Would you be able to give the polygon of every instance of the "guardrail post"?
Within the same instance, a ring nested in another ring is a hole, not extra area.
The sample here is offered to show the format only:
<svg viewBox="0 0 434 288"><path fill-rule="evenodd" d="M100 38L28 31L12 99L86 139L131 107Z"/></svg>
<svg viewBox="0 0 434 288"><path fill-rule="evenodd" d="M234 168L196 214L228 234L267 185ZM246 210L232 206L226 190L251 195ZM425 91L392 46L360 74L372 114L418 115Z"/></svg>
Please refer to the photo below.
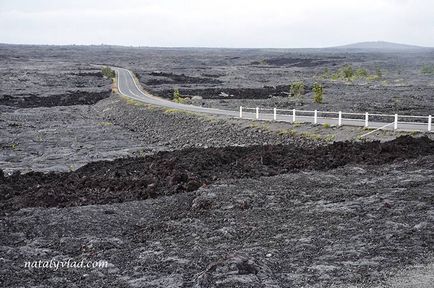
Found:
<svg viewBox="0 0 434 288"><path fill-rule="evenodd" d="M243 108L244 107L240 106L239 117L242 118L243 116Z"/></svg>
<svg viewBox="0 0 434 288"><path fill-rule="evenodd" d="M342 124L342 113L340 110L338 113L338 126L341 126Z"/></svg>
<svg viewBox="0 0 434 288"><path fill-rule="evenodd" d="M292 113L293 111L292 116L292 121L295 122L296 120L296 109L293 109Z"/></svg>
<svg viewBox="0 0 434 288"><path fill-rule="evenodd" d="M369 124L369 114L367 111L365 114L365 123L364 127L367 128L368 128Z"/></svg>
<svg viewBox="0 0 434 288"><path fill-rule="evenodd" d="M256 119L259 119L259 109L260 108L256 107Z"/></svg>
<svg viewBox="0 0 434 288"><path fill-rule="evenodd" d="M317 116L317 110L314 110L314 124L317 124L318 123L317 119L318 121Z"/></svg>
<svg viewBox="0 0 434 288"><path fill-rule="evenodd" d="M397 130L398 128L398 114L395 114L394 119L394 130Z"/></svg>
<svg viewBox="0 0 434 288"><path fill-rule="evenodd" d="M432 117L430 114L428 117L428 131L431 132L432 128Z"/></svg>
<svg viewBox="0 0 434 288"><path fill-rule="evenodd" d="M273 110L273 118L275 122L277 119L277 110L275 107Z"/></svg>

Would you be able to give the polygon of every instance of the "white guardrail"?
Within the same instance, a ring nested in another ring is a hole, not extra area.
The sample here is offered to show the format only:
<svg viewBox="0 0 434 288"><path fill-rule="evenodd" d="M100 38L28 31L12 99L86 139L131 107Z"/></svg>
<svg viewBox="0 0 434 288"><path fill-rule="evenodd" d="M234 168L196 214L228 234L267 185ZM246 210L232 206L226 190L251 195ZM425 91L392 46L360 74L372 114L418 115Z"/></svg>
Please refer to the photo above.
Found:
<svg viewBox="0 0 434 288"><path fill-rule="evenodd" d="M395 114L361 113L345 112L339 111L335 112L312 110L283 109L271 108L261 108L257 107L253 108L240 106L239 117L244 119L265 120L292 122L310 123L317 124L333 124L338 126L347 125L378 129L382 129L393 125L393 130L422 131L432 132L432 115L424 116L402 115ZM388 119L388 121L383 120Z"/></svg>

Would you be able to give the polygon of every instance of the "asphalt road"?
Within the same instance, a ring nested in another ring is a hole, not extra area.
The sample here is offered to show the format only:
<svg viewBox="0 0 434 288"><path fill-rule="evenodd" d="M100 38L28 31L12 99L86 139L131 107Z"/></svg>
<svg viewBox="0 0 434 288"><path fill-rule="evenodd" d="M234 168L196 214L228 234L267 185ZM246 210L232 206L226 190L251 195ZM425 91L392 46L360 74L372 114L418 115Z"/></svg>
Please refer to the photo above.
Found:
<svg viewBox="0 0 434 288"><path fill-rule="evenodd" d="M132 72L123 68L113 67L117 75L118 90L123 95L145 103L168 108L200 113L229 116L239 118L240 114L239 111L234 111L196 106L177 103L158 97L152 95L143 89L134 77ZM424 123L418 123L398 122L398 131L428 131L427 118ZM369 121L369 128L373 129L383 127L380 129L390 130L394 129L393 121L392 117L389 122L379 122ZM365 123L365 119L349 119L343 116L342 121L342 125L349 126L364 127ZM323 124L338 125L337 114L329 117L318 117L317 124ZM280 111L277 115L276 121L289 122L293 122L293 118L290 111L282 115ZM304 116L296 114L296 122L305 123L314 123L313 115ZM275 119L273 113L270 109L269 112L260 112L259 116L259 120L271 121ZM249 119L256 120L256 112L251 109L243 111L243 119Z"/></svg>
<svg viewBox="0 0 434 288"><path fill-rule="evenodd" d="M232 117L238 117L239 113L235 111L231 111L197 106L177 103L158 97L152 95L146 91L142 89L136 81L131 71L121 68L112 68L117 72L117 77L118 89L121 94L139 101L146 103L168 108L181 110L193 112L211 114L224 115Z"/></svg>

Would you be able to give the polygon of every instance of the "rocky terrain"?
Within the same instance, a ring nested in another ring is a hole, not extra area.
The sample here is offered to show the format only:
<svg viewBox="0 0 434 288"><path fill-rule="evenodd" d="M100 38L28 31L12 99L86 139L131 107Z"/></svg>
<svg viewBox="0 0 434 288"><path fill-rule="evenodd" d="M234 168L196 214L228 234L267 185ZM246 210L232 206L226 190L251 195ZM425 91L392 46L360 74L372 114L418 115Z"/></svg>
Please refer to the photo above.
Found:
<svg viewBox="0 0 434 288"><path fill-rule="evenodd" d="M432 134L382 132L372 133L366 142L358 139L365 129L251 121L193 114L145 105L112 93L111 80L104 78L96 64L121 66L133 70L145 88L163 97L169 97L177 87L183 96L200 96L185 101L199 105L237 109L238 105L316 108L330 110L396 112L407 114L433 114L433 76L420 73L420 66L433 60L431 50L409 53L396 53L301 50L167 49L100 46L0 46L0 287L387 287L431 287L434 213L433 206L434 145ZM108 260L108 267L89 269L24 269L24 261L51 260ZM325 68L333 71L348 63L374 71L381 66L382 79L333 80L322 75ZM308 91L315 80L323 82L326 91L324 104L312 104L310 92L301 100L288 96L289 83L304 80Z"/></svg>
<svg viewBox="0 0 434 288"><path fill-rule="evenodd" d="M382 53L377 51L369 53L357 50L357 53L335 50L304 51L292 50L248 50L244 51L224 50L217 52L204 50L188 52L173 50L160 52L171 61L162 64L152 50L142 52L149 57L146 65L131 65L130 68L135 71L142 84L149 90L162 97L171 98L175 88L179 89L182 95L188 98L196 97L190 103L212 107L220 107L236 110L239 106L250 107L261 107L294 108L308 110L360 112L381 113L397 113L405 115L427 115L432 112L434 100L434 75L422 73L422 68L427 65L433 65L433 50L425 50L409 53ZM335 79L334 75L347 65L351 65L355 74L357 69L365 69L369 75L365 77L353 77L349 79ZM316 82L324 85L324 101L320 104L313 102L312 84ZM306 94L302 97L289 97L290 85L300 81L304 83ZM191 57L190 53L194 53L195 59Z"/></svg>
<svg viewBox="0 0 434 288"><path fill-rule="evenodd" d="M194 191L219 179L244 178L255 178L295 172L305 170L327 170L354 163L367 164L384 164L393 161L431 155L434 151L434 142L426 137L416 139L406 136L386 143L374 142L362 143L338 142L328 145L311 148L292 145L267 145L243 147L233 147L177 150L172 152L162 152L142 158L129 158L106 162L93 162L73 172L59 174L31 172L23 175L15 173L5 179L4 174L0 169L0 186L3 191L0 207L2 211L6 211L35 206L49 207L100 204L151 198L178 193ZM63 191L57 191L61 186Z"/></svg>
<svg viewBox="0 0 434 288"><path fill-rule="evenodd" d="M384 287L390 277L406 267L428 263L432 254L434 213L432 206L433 160L431 156L381 165L350 165L326 171L311 170L268 177L237 179L217 182L193 192L187 192L140 201L107 204L65 208L27 208L2 216L1 235L3 264L1 281L4 287L17 287L24 283L46 287L84 285L128 287ZM36 258L51 259L105 259L110 263L108 269L76 270L22 269L22 261ZM429 285L429 276L417 278L418 287ZM47 195L47 200L58 201L62 199ZM82 183L84 191L93 181Z"/></svg>

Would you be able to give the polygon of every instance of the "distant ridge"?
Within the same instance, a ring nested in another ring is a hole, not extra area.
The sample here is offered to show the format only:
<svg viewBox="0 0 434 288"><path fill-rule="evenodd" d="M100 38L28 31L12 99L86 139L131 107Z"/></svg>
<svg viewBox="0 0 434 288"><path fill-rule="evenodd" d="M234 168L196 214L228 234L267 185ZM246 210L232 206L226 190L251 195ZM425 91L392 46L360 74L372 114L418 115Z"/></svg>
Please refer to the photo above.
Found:
<svg viewBox="0 0 434 288"><path fill-rule="evenodd" d="M331 47L329 48L335 49L368 50L385 50L389 51L393 50L395 51L414 50L418 50L433 49L431 48L413 45L404 44L382 41L371 41L369 42L362 42L345 45L341 46Z"/></svg>

